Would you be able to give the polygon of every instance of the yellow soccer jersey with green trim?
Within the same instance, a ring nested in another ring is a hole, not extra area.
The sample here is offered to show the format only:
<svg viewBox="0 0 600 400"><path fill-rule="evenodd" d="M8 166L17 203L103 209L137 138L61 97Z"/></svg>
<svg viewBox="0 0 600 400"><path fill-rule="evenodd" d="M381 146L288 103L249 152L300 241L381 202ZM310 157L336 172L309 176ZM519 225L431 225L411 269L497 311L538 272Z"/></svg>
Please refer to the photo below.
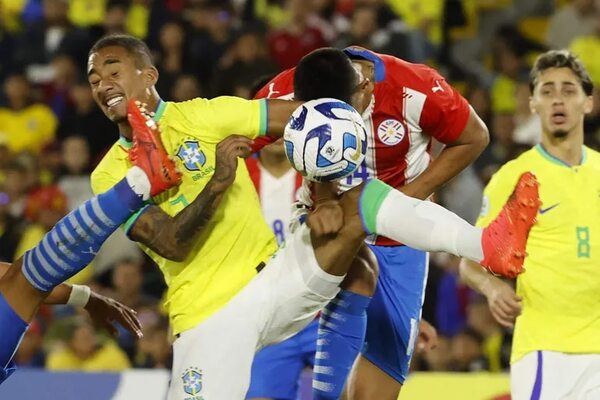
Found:
<svg viewBox="0 0 600 400"><path fill-rule="evenodd" d="M516 321L512 351L511 362L515 362L531 351L546 350L567 353L600 353L600 153L584 146L582 165L569 166L547 153L539 144L502 167L492 178L484 192L484 200L478 226L487 226L497 215L514 188L520 174L526 171L534 171L540 183L540 195L542 202L535 224L530 233L527 246L528 255L524 264L526 271L517 278L517 294L523 297L523 311Z"/></svg>
<svg viewBox="0 0 600 400"><path fill-rule="evenodd" d="M235 181L225 194L220 205L186 261L180 263L165 259L142 245L143 250L158 264L164 275L168 288L165 305L170 315L174 333L179 333L195 326L218 310L256 275L256 266L270 257L276 251L276 239L263 218L257 195L248 173L244 162L239 162ZM216 145L229 134L238 133L253 138L266 130L266 104L264 100L249 101L233 97L221 97L210 100L200 98L180 103L160 102L155 119L159 121L161 130L161 139L168 153L177 157L177 167L183 172L183 180L181 185L153 198L153 202L169 215L174 216L197 197L214 173ZM129 144L122 138L109 151L91 175L94 193L104 192L123 178L132 164L127 157ZM124 226L128 230L143 210L131 218Z"/></svg>

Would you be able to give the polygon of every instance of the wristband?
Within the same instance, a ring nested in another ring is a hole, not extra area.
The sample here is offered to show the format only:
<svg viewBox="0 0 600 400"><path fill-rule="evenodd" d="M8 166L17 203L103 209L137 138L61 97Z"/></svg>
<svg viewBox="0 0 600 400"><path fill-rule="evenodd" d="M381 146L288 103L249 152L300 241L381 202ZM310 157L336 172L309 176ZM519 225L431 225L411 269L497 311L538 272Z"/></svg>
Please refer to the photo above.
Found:
<svg viewBox="0 0 600 400"><path fill-rule="evenodd" d="M90 287L83 285L72 285L72 289L68 300L66 304L79 307L85 307L88 303L89 299L91 295L91 291Z"/></svg>

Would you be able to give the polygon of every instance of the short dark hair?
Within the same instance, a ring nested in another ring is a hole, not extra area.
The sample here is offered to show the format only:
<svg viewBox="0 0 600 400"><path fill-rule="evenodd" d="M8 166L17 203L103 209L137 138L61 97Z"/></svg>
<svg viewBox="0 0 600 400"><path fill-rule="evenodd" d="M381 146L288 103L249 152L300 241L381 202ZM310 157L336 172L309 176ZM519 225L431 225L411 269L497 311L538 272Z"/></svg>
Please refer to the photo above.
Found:
<svg viewBox="0 0 600 400"><path fill-rule="evenodd" d="M530 92L533 93L536 84L540 74L544 71L551 68L568 68L573 71L580 81L584 92L589 96L592 95L593 89L593 83L586 69L578 57L568 50L565 49L561 50L550 50L538 56L530 72L529 83Z"/></svg>
<svg viewBox="0 0 600 400"><path fill-rule="evenodd" d="M348 57L342 50L333 48L322 48L314 51L303 57L297 65L294 77L294 96L296 100L306 101L326 97L335 98L350 103L352 95L357 84L357 74Z"/></svg>
<svg viewBox="0 0 600 400"><path fill-rule="evenodd" d="M123 34L112 34L100 38L92 47L89 52L89 55L107 47L115 46L124 48L128 53L130 55L134 58L137 68L145 68L154 66L152 59L151 53L147 45L141 40L132 36Z"/></svg>

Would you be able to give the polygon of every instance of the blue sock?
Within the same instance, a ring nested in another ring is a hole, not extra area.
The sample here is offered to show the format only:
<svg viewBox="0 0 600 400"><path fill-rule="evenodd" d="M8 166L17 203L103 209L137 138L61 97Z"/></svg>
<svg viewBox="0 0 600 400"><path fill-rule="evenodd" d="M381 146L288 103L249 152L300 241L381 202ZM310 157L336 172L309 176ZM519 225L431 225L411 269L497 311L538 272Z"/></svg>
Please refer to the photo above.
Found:
<svg viewBox="0 0 600 400"><path fill-rule="evenodd" d="M321 315L317 341L317 348L313 373L313 399L317 400L326 399L337 399L341 396L348 376L354 362L362 348L365 336L367 321L366 311L372 297L360 295L346 290L341 290L336 297L326 306Z"/></svg>
<svg viewBox="0 0 600 400"><path fill-rule="evenodd" d="M137 210L145 204L142 198L132 190L125 177L108 191L87 201L59 221L51 231L47 233L39 244L31 250L26 252L24 256L22 271L27 280L36 288L45 292L68 279L87 266L94 257L106 239Z"/></svg>
<svg viewBox="0 0 600 400"><path fill-rule="evenodd" d="M3 295L0 292L0 384L12 371L11 361L29 325L18 316L12 308L6 301Z"/></svg>

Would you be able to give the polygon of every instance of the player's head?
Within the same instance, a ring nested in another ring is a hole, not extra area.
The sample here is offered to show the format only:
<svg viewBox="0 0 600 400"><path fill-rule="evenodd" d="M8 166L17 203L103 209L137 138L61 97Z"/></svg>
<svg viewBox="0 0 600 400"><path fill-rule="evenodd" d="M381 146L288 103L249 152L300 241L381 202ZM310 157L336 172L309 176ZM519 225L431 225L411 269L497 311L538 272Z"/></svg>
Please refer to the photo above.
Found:
<svg viewBox="0 0 600 400"><path fill-rule="evenodd" d="M150 51L143 41L128 35L117 34L103 37L94 44L89 53L87 71L94 99L107 117L116 123L122 123L127 121L127 100L133 98L149 103L150 99L157 96L154 86L158 79L158 72L153 64Z"/></svg>
<svg viewBox="0 0 600 400"><path fill-rule="evenodd" d="M567 50L551 50L541 55L537 58L531 71L529 84L531 93L530 102L531 111L539 115L542 123L542 129L545 134L557 139L569 137L570 132L583 135L583 121L585 114L592 111L593 102L592 98L593 84L585 68L578 58Z"/></svg>
<svg viewBox="0 0 600 400"><path fill-rule="evenodd" d="M364 111L363 102L364 90L369 87L372 93L372 83L354 68L348 56L341 50L333 48L323 48L314 51L303 57L296 67L294 79L294 95L297 100L306 101L326 97L339 99L353 105L360 112Z"/></svg>

